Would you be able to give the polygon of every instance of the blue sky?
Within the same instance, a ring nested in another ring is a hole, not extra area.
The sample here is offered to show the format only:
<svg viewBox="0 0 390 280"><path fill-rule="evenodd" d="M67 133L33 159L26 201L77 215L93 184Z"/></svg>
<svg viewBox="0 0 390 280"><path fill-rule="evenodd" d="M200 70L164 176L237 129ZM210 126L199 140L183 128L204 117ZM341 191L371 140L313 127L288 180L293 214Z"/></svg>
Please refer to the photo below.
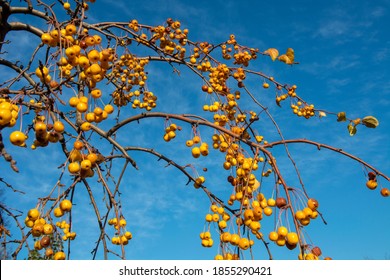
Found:
<svg viewBox="0 0 390 280"><path fill-rule="evenodd" d="M233 33L240 44L264 50L273 47L282 52L291 47L299 64L290 67L262 56L250 66L254 69L269 74L284 83L297 84L299 95L319 108L333 112L346 111L351 118L373 115L381 122L375 130L360 126L354 138L349 136L345 123L337 123L333 117L315 118L309 120L293 118L289 109L275 106L273 93L261 88L262 79L253 79L247 84L274 116L286 138L305 138L338 147L365 160L386 174L390 174L390 148L388 144L390 124L390 66L390 1L195 1L118 1L98 0L90 6L89 22L138 20L141 24L161 25L170 17L181 21L183 28L188 28L193 41L223 42ZM321 247L324 254L336 259L390 259L390 200L380 196L379 191L370 191L365 186L366 177L360 164L333 152L293 143L289 148L297 164L309 194L319 200L321 211L328 224L324 225L318 218L307 228L308 240ZM187 178L152 156L136 152L132 153L139 166L139 171L129 168L124 179L121 199L128 226L134 237L125 250L128 259L213 259L218 247L202 248L198 234L205 229L204 217L209 211L209 201L205 195L191 186L186 186ZM133 124L119 135L118 141L127 145L141 145L155 147L182 164L192 163L200 174L206 166L207 187L224 197L228 197L231 191L226 184L227 172L221 172L221 154L213 151L209 157L198 160L193 159L184 144L191 134L190 128L183 124L183 131L170 143L162 142L163 120L141 120L143 127ZM42 197L53 187L59 176L58 167L64 160L59 147L51 147L47 150L39 149L27 155L24 150L9 147L10 151L18 162L21 176L13 176L4 160L0 161L1 175L16 187L32 194L24 196L7 190L5 202L11 207L22 206L25 212L36 204L36 197ZM184 69L180 77L172 73L171 68L158 64L152 64L148 66L149 73L148 86L159 98L158 111L185 113L196 112L202 114L201 107L206 100L200 93L201 81ZM77 188L75 193L74 226L78 236L74 242L71 257L75 259L88 259L99 232L84 188ZM294 171L282 148L272 148L284 175L292 186L299 184ZM270 245L275 259L296 259L297 252ZM271 141L279 138L265 117L257 128ZM17 33L8 36L22 50L28 42L40 41ZM267 258L264 246L258 241L253 250L256 258ZM275 220L269 219L261 224L265 234L273 229ZM19 59L23 57L21 52L8 54L7 59ZM92 178L89 183L100 193L101 188ZM205 138L213 133L205 129L200 131ZM263 190L267 196L272 195L272 188ZM382 181L382 185L389 188L389 182ZM217 230L210 227L216 238Z"/></svg>

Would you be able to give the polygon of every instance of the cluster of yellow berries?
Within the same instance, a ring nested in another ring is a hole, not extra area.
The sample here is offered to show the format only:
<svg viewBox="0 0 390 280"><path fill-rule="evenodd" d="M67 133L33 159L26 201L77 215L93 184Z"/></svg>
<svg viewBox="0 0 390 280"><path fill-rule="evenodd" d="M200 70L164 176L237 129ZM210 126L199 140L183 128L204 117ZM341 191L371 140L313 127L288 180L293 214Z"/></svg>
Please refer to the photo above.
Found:
<svg viewBox="0 0 390 280"><path fill-rule="evenodd" d="M61 201L59 207L54 208L53 212L54 216L58 218L63 216L65 213L69 212L72 208L72 202L70 200L66 199L65 199Z"/></svg>
<svg viewBox="0 0 390 280"><path fill-rule="evenodd" d="M210 213L206 214L205 218L206 222L210 222L209 223L213 222L218 223L218 227L221 229L225 229L227 227L227 223L230 219L230 215L226 213L223 207L218 207L217 205L213 204L212 204L210 208L212 212L213 213Z"/></svg>
<svg viewBox="0 0 390 280"><path fill-rule="evenodd" d="M204 232L202 232L200 233L201 245L204 247L212 247L214 243L213 239L211 237L211 233L208 231Z"/></svg>
<svg viewBox="0 0 390 280"><path fill-rule="evenodd" d="M91 149L86 147L81 141L78 140L74 142L73 149L69 154L69 158L68 171L73 175L80 175L82 178L91 177L95 174L93 168L98 164L104 161L104 157L99 153L92 152ZM86 153L82 153L82 150L87 148L88 152Z"/></svg>
<svg viewBox="0 0 390 280"><path fill-rule="evenodd" d="M186 146L188 147L192 147L191 153L194 158L198 158L202 155L203 156L207 156L209 153L209 147L207 143L205 142L201 142L201 139L199 135L195 135L192 139L186 141ZM194 146L195 144L199 144L200 142L200 145Z"/></svg>
<svg viewBox="0 0 390 280"><path fill-rule="evenodd" d="M57 143L61 137L61 133L65 130L65 126L62 122L58 120L53 123L49 123L47 124L45 116L37 115L33 121L34 126L33 126L35 134L35 138L31 148L34 149L38 147L44 147L51 143Z"/></svg>
<svg viewBox="0 0 390 280"><path fill-rule="evenodd" d="M64 221L58 222L57 221L56 226L61 229L63 230L64 235L62 237L63 241L67 241L68 239L70 240L74 240L76 237L76 233L74 232L70 232L70 224L63 220Z"/></svg>
<svg viewBox="0 0 390 280"><path fill-rule="evenodd" d="M175 124L173 123L171 124L165 128L165 135L164 133L163 139L167 142L168 142L176 137L176 130L181 129Z"/></svg>
<svg viewBox="0 0 390 280"><path fill-rule="evenodd" d="M4 98L0 98L0 127L12 127L15 125L18 118L19 112L19 107L15 104L14 104L8 99Z"/></svg>
<svg viewBox="0 0 390 280"><path fill-rule="evenodd" d="M25 219L25 225L31 229L31 235L38 239L34 243L34 249L38 251L45 249L45 256L49 258L53 258L55 260L62 260L66 258L65 254L61 251L54 253L53 249L51 248L53 235L55 228L52 224L48 223L44 218L40 217L41 215L40 211L35 208L29 210Z"/></svg>
<svg viewBox="0 0 390 280"><path fill-rule="evenodd" d="M117 218L113 218L108 221L108 224L114 227L117 231L121 232L121 233L114 236L111 239L112 244L117 245L127 245L129 240L133 239L132 238L132 233L129 231L125 230L125 228L127 224L126 220L124 218L120 218L119 221Z"/></svg>
<svg viewBox="0 0 390 280"><path fill-rule="evenodd" d="M311 220L312 219L316 219L318 216L318 210L317 212L318 205L319 205L317 200L312 198L310 198L307 202L307 206L301 210L297 210L295 213L295 218L299 221L302 226L305 226L309 224Z"/></svg>

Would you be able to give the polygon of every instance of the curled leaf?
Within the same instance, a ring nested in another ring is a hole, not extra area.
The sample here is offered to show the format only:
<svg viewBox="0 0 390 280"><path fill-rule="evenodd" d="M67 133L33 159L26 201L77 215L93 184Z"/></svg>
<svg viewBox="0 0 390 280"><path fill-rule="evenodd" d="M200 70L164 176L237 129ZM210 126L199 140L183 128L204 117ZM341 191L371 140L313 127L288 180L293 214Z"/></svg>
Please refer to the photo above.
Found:
<svg viewBox="0 0 390 280"><path fill-rule="evenodd" d="M294 61L295 56L294 54L294 50L292 48L288 48L286 52L286 55L291 61L292 64Z"/></svg>
<svg viewBox="0 0 390 280"><path fill-rule="evenodd" d="M273 48L270 48L264 52L264 54L268 54L271 58L274 62L275 60L278 56L279 55L279 51L277 49Z"/></svg>
<svg viewBox="0 0 390 280"><path fill-rule="evenodd" d="M354 136L355 135L357 131L356 126L351 123L348 125L348 129L350 136Z"/></svg>
<svg viewBox="0 0 390 280"><path fill-rule="evenodd" d="M287 64L291 64L294 62L285 54L284 54L280 56L279 55L278 60L283 62Z"/></svg>
<svg viewBox="0 0 390 280"><path fill-rule="evenodd" d="M367 116L365 117L360 121L367 127L372 128L376 128L379 124L379 122L375 117L371 116Z"/></svg>
<svg viewBox="0 0 390 280"><path fill-rule="evenodd" d="M319 116L320 118L325 117L327 116L325 112L321 111L319 111Z"/></svg>
<svg viewBox="0 0 390 280"><path fill-rule="evenodd" d="M337 121L339 122L343 122L347 120L346 117L346 113L344 112L339 112L337 115Z"/></svg>

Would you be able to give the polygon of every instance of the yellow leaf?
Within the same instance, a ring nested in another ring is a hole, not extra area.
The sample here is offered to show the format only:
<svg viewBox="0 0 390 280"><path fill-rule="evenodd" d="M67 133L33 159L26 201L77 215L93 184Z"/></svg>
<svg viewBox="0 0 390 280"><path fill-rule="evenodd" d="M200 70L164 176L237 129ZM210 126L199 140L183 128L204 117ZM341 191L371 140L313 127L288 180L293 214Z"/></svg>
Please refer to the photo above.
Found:
<svg viewBox="0 0 390 280"><path fill-rule="evenodd" d="M275 60L278 56L279 55L279 51L277 49L273 48L270 48L264 52L264 54L268 54L271 58L274 62Z"/></svg>
<svg viewBox="0 0 390 280"><path fill-rule="evenodd" d="M348 129L350 136L354 136L355 135L357 131L356 126L351 123L350 123L347 128L348 128Z"/></svg>
<svg viewBox="0 0 390 280"><path fill-rule="evenodd" d="M278 60L283 62L287 64L292 64L292 62L290 58L285 54L284 54L280 56L279 55Z"/></svg>
<svg viewBox="0 0 390 280"><path fill-rule="evenodd" d="M371 116L367 116L362 119L362 123L367 127L372 128L376 128L379 124L379 122L375 117Z"/></svg>
<svg viewBox="0 0 390 280"><path fill-rule="evenodd" d="M337 121L339 122L343 122L347 120L346 117L346 113L344 112L339 112L337 115Z"/></svg>
<svg viewBox="0 0 390 280"><path fill-rule="evenodd" d="M295 58L294 54L294 50L292 48L288 48L286 52L286 56L292 61L290 62L294 62L294 58Z"/></svg>
<svg viewBox="0 0 390 280"><path fill-rule="evenodd" d="M327 116L325 112L321 111L319 111L319 117L321 118L322 117L326 117Z"/></svg>

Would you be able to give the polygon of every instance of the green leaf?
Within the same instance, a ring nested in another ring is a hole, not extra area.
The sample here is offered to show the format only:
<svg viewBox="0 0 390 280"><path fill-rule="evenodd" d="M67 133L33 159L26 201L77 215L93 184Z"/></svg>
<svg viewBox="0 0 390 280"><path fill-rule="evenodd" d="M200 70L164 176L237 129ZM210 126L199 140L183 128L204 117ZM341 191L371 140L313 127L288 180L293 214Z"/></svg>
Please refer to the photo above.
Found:
<svg viewBox="0 0 390 280"><path fill-rule="evenodd" d="M344 112L339 112L337 115L337 121L339 122L343 122L347 120L346 117L346 113Z"/></svg>
<svg viewBox="0 0 390 280"><path fill-rule="evenodd" d="M367 127L372 128L376 128L379 124L379 122L375 117L371 116L367 116L362 119L362 123Z"/></svg>
<svg viewBox="0 0 390 280"><path fill-rule="evenodd" d="M357 130L356 126L351 123L348 125L348 129L350 136L354 136L356 134Z"/></svg>

